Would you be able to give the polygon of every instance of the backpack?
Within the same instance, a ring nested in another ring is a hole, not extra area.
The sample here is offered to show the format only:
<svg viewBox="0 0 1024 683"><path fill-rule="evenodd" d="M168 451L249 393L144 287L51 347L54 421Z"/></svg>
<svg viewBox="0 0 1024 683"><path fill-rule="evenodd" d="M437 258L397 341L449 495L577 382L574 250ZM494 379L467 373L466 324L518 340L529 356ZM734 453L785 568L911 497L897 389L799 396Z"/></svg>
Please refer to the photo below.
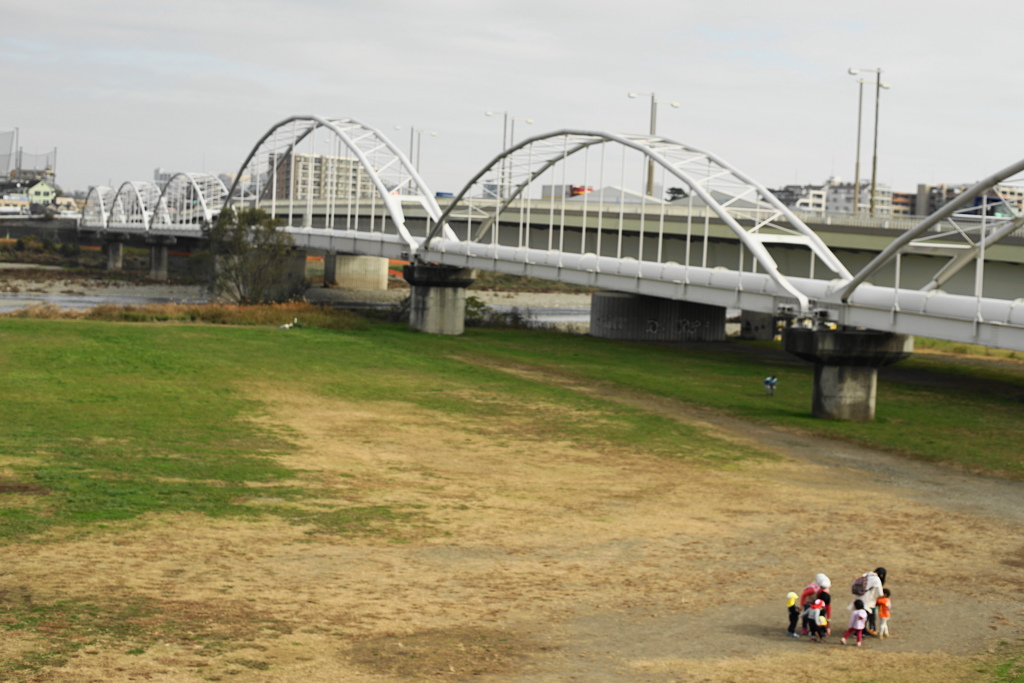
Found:
<svg viewBox="0 0 1024 683"><path fill-rule="evenodd" d="M867 592L868 580L868 576L859 576L852 582L851 590L854 595L861 596Z"/></svg>

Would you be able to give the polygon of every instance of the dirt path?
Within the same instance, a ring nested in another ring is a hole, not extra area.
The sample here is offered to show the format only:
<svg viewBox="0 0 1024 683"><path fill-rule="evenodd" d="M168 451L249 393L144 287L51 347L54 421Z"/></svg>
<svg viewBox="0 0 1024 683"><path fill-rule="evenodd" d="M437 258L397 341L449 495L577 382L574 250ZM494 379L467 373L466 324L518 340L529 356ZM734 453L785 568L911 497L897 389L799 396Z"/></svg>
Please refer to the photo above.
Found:
<svg viewBox="0 0 1024 683"><path fill-rule="evenodd" d="M302 387L254 386L247 388L266 408L265 425L286 430L297 449L283 461L304 472L296 483L315 490L323 507L388 506L415 515L399 537L319 534L281 522L159 516L60 544L24 544L7 549L0 590L43 604L57 600L158 600L166 617L195 633L212 633L203 645L175 638L145 648L97 647L76 653L65 666L30 679L42 681L365 681L375 683L427 679L526 683L588 681L669 683L676 681L979 681L977 654L1024 636L1024 549L1019 531L1024 512L1022 485L970 476L842 443L757 425L674 401L628 393L524 367L500 366L505 371L674 418L727 440L773 452L777 457L722 468L634 452L612 445L589 448L533 435L528 425L459 419L397 402L350 403L307 393ZM861 649L785 638L785 595L823 571L834 579L836 631L846 624L849 580L879 565L887 566L893 597L892 639L868 641ZM34 646L13 631L0 644L0 658ZM501 400L484 393L466 400Z"/></svg>

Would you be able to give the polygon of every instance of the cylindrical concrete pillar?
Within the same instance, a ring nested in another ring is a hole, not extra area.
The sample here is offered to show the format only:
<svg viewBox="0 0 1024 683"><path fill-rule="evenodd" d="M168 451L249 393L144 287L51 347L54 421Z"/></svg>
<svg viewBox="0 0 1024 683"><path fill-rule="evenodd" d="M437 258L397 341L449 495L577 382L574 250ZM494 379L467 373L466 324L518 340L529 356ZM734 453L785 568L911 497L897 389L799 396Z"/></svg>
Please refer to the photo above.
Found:
<svg viewBox="0 0 1024 683"><path fill-rule="evenodd" d="M324 263L323 286L328 287L337 285L337 261L338 257L336 253L330 252L324 254Z"/></svg>
<svg viewBox="0 0 1024 683"><path fill-rule="evenodd" d="M913 337L869 330L837 330L791 327L784 329L783 346L786 351L815 364L812 410L813 417L837 420L868 421L874 420L877 388L877 370L909 357L913 351Z"/></svg>
<svg viewBox="0 0 1024 683"><path fill-rule="evenodd" d="M725 337L725 325L726 309L721 307L612 291L599 291L592 296L589 335L602 338L635 341L664 342L723 341Z"/></svg>
<svg viewBox="0 0 1024 683"><path fill-rule="evenodd" d="M461 335L464 331L466 296L466 288L472 284L475 275L473 270L426 264L410 264L403 269L403 275L412 287L410 302L410 329L431 334L454 335Z"/></svg>
<svg viewBox="0 0 1024 683"><path fill-rule="evenodd" d="M169 247L165 244L155 244L150 246L150 270L149 275L150 279L160 281L165 281L169 278L168 265L168 257Z"/></svg>
<svg viewBox="0 0 1024 683"><path fill-rule="evenodd" d="M123 270L123 242L115 240L111 240L104 243L104 249L107 260L106 266L107 270Z"/></svg>
<svg viewBox="0 0 1024 683"><path fill-rule="evenodd" d="M815 417L835 420L870 421L874 419L877 393L877 367L836 366L817 363L815 367L814 384L812 403L812 413Z"/></svg>

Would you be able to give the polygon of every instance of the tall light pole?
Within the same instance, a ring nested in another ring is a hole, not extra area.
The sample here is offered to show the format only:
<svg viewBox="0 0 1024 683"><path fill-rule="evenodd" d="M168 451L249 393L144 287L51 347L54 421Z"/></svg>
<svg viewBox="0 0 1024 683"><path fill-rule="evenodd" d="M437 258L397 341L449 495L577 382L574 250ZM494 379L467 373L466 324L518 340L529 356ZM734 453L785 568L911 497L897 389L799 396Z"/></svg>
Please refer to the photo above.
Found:
<svg viewBox="0 0 1024 683"><path fill-rule="evenodd" d="M417 130L414 126L410 126L409 160L417 171L419 170L421 155L421 137L425 132L431 136L437 136L436 132ZM401 130L402 126L396 124L393 129L397 130Z"/></svg>
<svg viewBox="0 0 1024 683"><path fill-rule="evenodd" d="M661 101L656 99L655 93L651 92L649 95L651 99L650 128L650 134L653 138L656 133L657 109L657 105L661 103L666 103L675 108L679 108L680 104L676 102ZM653 197L654 165L653 159L649 159L648 163L647 182L646 194ZM641 93L631 92L627 94L629 98L636 98L641 95L647 95L647 93Z"/></svg>
<svg viewBox="0 0 1024 683"><path fill-rule="evenodd" d="M860 195L860 162L862 118L863 85L866 81L862 79L858 79L858 107L856 149L855 172L853 186L853 214L859 213ZM853 75L858 72L852 68L848 72Z"/></svg>
<svg viewBox="0 0 1024 683"><path fill-rule="evenodd" d="M489 117L501 114L503 117L503 130L502 151L506 150L514 143L510 142L508 134L510 117L507 111L497 112L499 111L487 111L484 115ZM506 160L502 159L499 182L498 181L499 197L503 197L506 168ZM514 139L514 127L516 118L511 116L512 126L512 136ZM528 123L533 123L532 119L523 119Z"/></svg>
<svg viewBox="0 0 1024 683"><path fill-rule="evenodd" d="M419 173L421 161L421 148L422 136L425 132L432 137L436 137L438 133L431 131L418 130L416 133L417 140L416 151L416 158L414 164L415 170Z"/></svg>
<svg viewBox="0 0 1024 683"><path fill-rule="evenodd" d="M870 194L869 214L874 215L876 207L877 167L877 154L879 123L879 115L880 93L881 89L890 89L890 85L881 81L882 69L862 69L851 68L847 71L851 75L856 75L860 73L875 73L876 79L874 136L873 147L872 176ZM861 115L862 89L864 81L859 79L859 86L861 90L858 107L858 132L856 178L854 207L855 213L859 204L860 195L859 180L859 162Z"/></svg>
<svg viewBox="0 0 1024 683"><path fill-rule="evenodd" d="M528 118L522 119L518 119L515 117L509 117L510 123L511 121L509 140L508 145L509 147L514 146L515 142L514 132L515 124L516 120L521 120L528 124L532 124L534 119Z"/></svg>

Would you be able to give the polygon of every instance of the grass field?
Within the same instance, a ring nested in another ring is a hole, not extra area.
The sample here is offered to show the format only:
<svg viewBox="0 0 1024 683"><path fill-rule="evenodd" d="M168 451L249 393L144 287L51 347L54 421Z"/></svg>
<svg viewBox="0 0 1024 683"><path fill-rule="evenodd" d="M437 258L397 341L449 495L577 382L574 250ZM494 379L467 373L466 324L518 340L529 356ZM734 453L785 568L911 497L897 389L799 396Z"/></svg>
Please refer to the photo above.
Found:
<svg viewBox="0 0 1024 683"><path fill-rule="evenodd" d="M822 422L809 418L811 368L765 344L682 347L640 346L556 333L476 329L459 338L429 337L387 324L356 325L347 330L163 323L139 324L6 318L0 321L0 416L0 542L10 548L72 545L95 538L130 536L162 519L204 519L216 524L290 526L320 543L406 544L451 533L420 501L343 487L374 485L341 466L332 482L349 493L328 492L322 471L291 460L305 437L275 417L274 396L296 387L325 405L370 406L399 425L410 415L433 414L465 429L464 439L561 445L581 452L614 453L616 458L656 458L723 472L773 461L773 455L713 437L700 429L643 409L617 405L563 386L558 380L615 386L618 391L700 404L744 418L867 445L954 467L1012 479L1024 479L1024 422L1019 417L1024 388L1024 366L948 360L939 356L918 356L884 373L879 388L878 421L868 424ZM162 642L190 643L213 654L232 651L228 644L262 630L280 637L290 632L278 616L235 615L250 631L220 633L213 618L162 615L160 603L146 594L85 602L29 590L22 575L3 584L0 629L22 636L19 647L1 652L0 679L65 680L53 672L83 652L110 648L139 656ZM991 680L1021 680L1018 651L1011 644L982 663ZM780 377L780 389L772 400L764 397L760 379L772 372ZM238 655L232 671L257 675L263 664Z"/></svg>

